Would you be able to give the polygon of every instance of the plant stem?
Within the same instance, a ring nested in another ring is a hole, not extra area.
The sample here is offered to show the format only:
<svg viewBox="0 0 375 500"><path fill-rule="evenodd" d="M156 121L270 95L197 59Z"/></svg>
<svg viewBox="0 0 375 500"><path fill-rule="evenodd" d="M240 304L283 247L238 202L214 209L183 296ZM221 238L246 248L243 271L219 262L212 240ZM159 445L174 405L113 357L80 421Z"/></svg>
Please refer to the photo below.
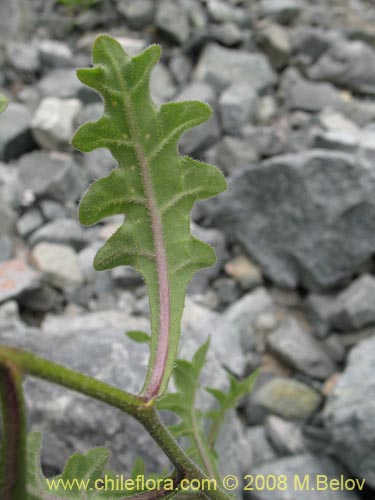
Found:
<svg viewBox="0 0 375 500"><path fill-rule="evenodd" d="M21 371L33 376L44 379L94 398L116 407L132 415L134 415L139 407L143 407L145 403L144 399L121 390L115 387L87 376L77 371L72 370L24 351L0 345L0 363L6 363L8 359L17 366Z"/></svg>
<svg viewBox="0 0 375 500"><path fill-rule="evenodd" d="M22 386L22 380L21 375L16 365L9 361L2 363L0 360L0 394L3 419L3 437L2 454L0 468L0 498L3 500L14 500L26 498L26 422Z"/></svg>
<svg viewBox="0 0 375 500"><path fill-rule="evenodd" d="M195 479L201 482L210 479L185 453L161 421L153 406L139 396L132 395L103 382L94 379L83 374L17 349L6 347L0 345L0 366L9 362L14 365L22 372L57 384L94 398L117 408L131 415L139 421L164 452L176 469L177 473L190 480ZM203 490L204 495L213 500L231 500L231 497L216 486L213 490Z"/></svg>

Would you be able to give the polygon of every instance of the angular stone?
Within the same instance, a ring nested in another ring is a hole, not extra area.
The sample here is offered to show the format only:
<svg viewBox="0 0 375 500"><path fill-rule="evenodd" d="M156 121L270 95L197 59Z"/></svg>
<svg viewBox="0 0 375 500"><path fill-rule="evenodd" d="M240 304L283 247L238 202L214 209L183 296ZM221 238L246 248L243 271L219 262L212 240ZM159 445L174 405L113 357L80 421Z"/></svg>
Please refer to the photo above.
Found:
<svg viewBox="0 0 375 500"><path fill-rule="evenodd" d="M322 399L319 393L307 385L303 383L293 379L274 377L259 388L253 395L253 401L258 405L267 410L268 412L277 414L288 419L306 419L316 410L320 404Z"/></svg>
<svg viewBox="0 0 375 500"><path fill-rule="evenodd" d="M245 255L240 255L225 264L225 272L236 280L242 289L247 291L260 285L263 283L263 279L262 274L260 269L250 261Z"/></svg>
<svg viewBox="0 0 375 500"><path fill-rule="evenodd" d="M355 329L360 329L375 323L375 279L372 275L365 274L356 279L349 287L336 296L334 312L332 320L333 326L341 330L348 331Z"/></svg>
<svg viewBox="0 0 375 500"><path fill-rule="evenodd" d="M339 86L361 93L371 94L375 92L375 73L373 69L375 66L375 50L370 47L365 43L360 41L353 41L347 42L340 40L327 51L323 54L313 66L309 68L308 75L311 79L318 80L325 80L333 83Z"/></svg>
<svg viewBox="0 0 375 500"><path fill-rule="evenodd" d="M0 263L0 303L4 302L11 299L19 297L25 290L28 290L36 287L38 282L38 274L32 269L21 259L18 258Z"/></svg>
<svg viewBox="0 0 375 500"><path fill-rule="evenodd" d="M31 135L30 127L31 115L28 109L23 104L11 102L8 106L6 112L0 115L0 161L9 161L20 156L25 153L31 150L35 145Z"/></svg>
<svg viewBox="0 0 375 500"><path fill-rule="evenodd" d="M221 95L219 99L221 121L224 132L225 132L231 135L239 135L243 126L250 122L254 116L256 111L257 94L251 87L244 83L240 84L234 83L225 90Z"/></svg>
<svg viewBox="0 0 375 500"><path fill-rule="evenodd" d="M22 187L26 190L31 191L36 198L47 198L62 202L78 200L81 196L83 191L87 185L87 182L80 166L68 155L60 153L49 153L41 151L36 151L22 157L18 162L19 178Z"/></svg>
<svg viewBox="0 0 375 500"><path fill-rule="evenodd" d="M348 154L316 150L293 155L280 156L242 173L231 180L228 190L221 196L221 203L213 207L210 219L215 226L223 228L229 237L244 246L250 257L260 264L264 273L273 281L283 286L294 287L299 283L311 290L323 290L341 283L352 275L375 251L375 235L373 221L375 210L375 200L373 195L375 184L375 176L368 163Z"/></svg>
<svg viewBox="0 0 375 500"><path fill-rule="evenodd" d="M207 10L209 15L211 19L217 23L223 23L230 22L235 23L242 27L249 26L250 21L250 17L248 11L240 7L236 7L220 0L210 0L207 5Z"/></svg>
<svg viewBox="0 0 375 500"><path fill-rule="evenodd" d="M253 465L257 465L274 460L277 458L276 452L269 440L266 433L264 425L252 425L247 429L246 434L248 445L250 449L254 450Z"/></svg>
<svg viewBox="0 0 375 500"><path fill-rule="evenodd" d="M3 42L7 41L15 35L19 27L21 20L20 0L2 0L0 4L0 41Z"/></svg>
<svg viewBox="0 0 375 500"><path fill-rule="evenodd" d="M286 29L279 25L274 23L262 23L257 34L257 39L259 44L263 51L268 57L275 68L279 69L286 65L291 51L291 45L288 33Z"/></svg>
<svg viewBox="0 0 375 500"><path fill-rule="evenodd" d="M173 81L172 77L168 69L163 64L159 64L153 68L150 81L150 91L152 96L156 103L160 104L165 102L170 101L176 92L176 88Z"/></svg>
<svg viewBox="0 0 375 500"><path fill-rule="evenodd" d="M51 71L39 81L37 87L42 97L51 97L63 99L74 98L78 98L85 103L100 101L99 95L91 89L81 83L76 74L76 69L64 68L56 68Z"/></svg>
<svg viewBox="0 0 375 500"><path fill-rule="evenodd" d="M57 288L62 289L69 287L79 287L82 283L82 276L79 268L77 255L69 246L51 243L43 242L36 245L31 252L31 258L34 264L43 274L44 279L46 283Z"/></svg>
<svg viewBox="0 0 375 500"><path fill-rule="evenodd" d="M216 25L216 23L210 27L210 37L215 41L225 46L230 47L238 46L244 39L244 33L235 23L231 22L227 22L225 23Z"/></svg>
<svg viewBox="0 0 375 500"><path fill-rule="evenodd" d="M226 322L231 325L231 331L235 332L236 335L239 335L242 347L245 352L251 350L255 347L256 339L255 325L257 320L262 314L270 312L274 309L274 303L271 297L265 288L260 287L255 290L248 293L226 310L223 316Z"/></svg>
<svg viewBox="0 0 375 500"><path fill-rule="evenodd" d="M42 216L39 210L35 208L28 211L19 218L17 222L17 230L18 234L24 238L28 237L31 233L43 225L44 221Z"/></svg>
<svg viewBox="0 0 375 500"><path fill-rule="evenodd" d="M300 79L297 81L286 85L284 96L287 108L291 110L301 110L311 112L316 112L328 107L336 108L340 106L342 102L339 93L332 84L324 82L320 83Z"/></svg>
<svg viewBox="0 0 375 500"><path fill-rule="evenodd" d="M266 435L279 454L284 455L296 455L307 451L307 444L302 432L301 426L297 424L274 415L271 415L266 418L265 425Z"/></svg>
<svg viewBox="0 0 375 500"><path fill-rule="evenodd" d="M257 149L246 140L236 137L228 136L224 136L215 148L214 158L214 164L218 165L226 174L231 175L242 170L246 170L259 160L259 155Z"/></svg>
<svg viewBox="0 0 375 500"><path fill-rule="evenodd" d="M4 234L0 234L0 262L6 261L11 259L13 255L13 244L12 239L8 236Z"/></svg>
<svg viewBox="0 0 375 500"><path fill-rule="evenodd" d="M303 8L301 4L298 0L262 0L260 4L260 11L262 16L272 19L283 24L287 24L294 20L299 14Z"/></svg>
<svg viewBox="0 0 375 500"><path fill-rule="evenodd" d="M294 369L311 377L323 380L327 378L334 373L337 369L336 365L321 345L314 339L312 335L308 332L295 320L290 317L274 331L270 333L267 339L267 343L272 352L276 353L283 360L292 366Z"/></svg>
<svg viewBox="0 0 375 500"><path fill-rule="evenodd" d="M236 50L225 48L213 43L205 47L196 67L195 74L195 79L205 81L210 84L219 92L233 82L240 83L245 83L256 91L260 91L273 85L276 81L276 77L266 57L260 54L247 52L242 50Z"/></svg>
<svg viewBox="0 0 375 500"><path fill-rule="evenodd" d="M119 0L117 0L117 8L118 12L124 16L126 23L130 28L138 30L144 27L152 22L154 16L155 8L154 2L151 0L137 0L137 2L130 2Z"/></svg>
<svg viewBox="0 0 375 500"><path fill-rule="evenodd" d="M12 208L4 201L0 194L0 235L12 234L14 231L16 219L16 215Z"/></svg>
<svg viewBox="0 0 375 500"><path fill-rule="evenodd" d="M97 228L87 229L82 228L75 219L64 219L60 218L52 221L46 224L31 235L29 242L31 246L34 246L41 242L46 242L72 246L74 249L79 250L86 246L89 243L90 239L93 235L97 235Z"/></svg>
<svg viewBox="0 0 375 500"><path fill-rule="evenodd" d="M364 274L351 283L349 286L337 295L327 295L311 294L308 298L306 303L308 312L318 334L322 336L326 335L331 330L336 329L342 331L350 331L364 328L375 323L375 312L374 308L375 296L375 280L372 275Z"/></svg>
<svg viewBox="0 0 375 500"><path fill-rule="evenodd" d="M70 149L70 142L73 135L78 116L82 110L82 103L77 99L61 99L49 97L42 100L34 115L31 123L32 133L35 140L42 148L50 150Z"/></svg>
<svg viewBox="0 0 375 500"><path fill-rule="evenodd" d="M36 74L40 69L40 63L39 52L36 44L28 42L11 42L6 45L6 57L10 65L17 71L21 73L32 74Z"/></svg>
<svg viewBox="0 0 375 500"><path fill-rule="evenodd" d="M366 483L370 488L375 488L375 457L374 453L375 435L375 401L373 397L375 390L374 366L375 358L375 337L373 337L359 343L350 353L345 370L338 380L329 396L323 412L323 420L325 428L329 434L330 440L329 444L333 452L342 463L358 478L366 478Z"/></svg>
<svg viewBox="0 0 375 500"><path fill-rule="evenodd" d="M358 147L358 136L350 132L338 131L318 131L314 133L313 142L313 146L317 148L341 151L351 153L355 152Z"/></svg>
<svg viewBox="0 0 375 500"><path fill-rule="evenodd" d="M284 474L286 477L282 487L275 490L271 488L260 488L251 493L251 497L245 494L245 499L252 500L301 500L301 496L305 500L321 500L323 491L327 500L359 500L359 495L354 491L349 491L345 489L337 489L337 482L342 476L344 480L349 477L341 466L326 455L315 455L307 453L298 455L291 457L283 458L255 467L250 473L255 477L273 477L283 479ZM325 488L325 483L321 486L324 490L319 490L318 478L324 478L322 482L327 481L327 491ZM328 489L331 480L335 481L333 488ZM305 478L308 478L308 483L301 487ZM286 487L284 490L284 483Z"/></svg>
<svg viewBox="0 0 375 500"><path fill-rule="evenodd" d="M178 2L174 3L163 1L159 5L156 14L155 22L160 31L177 43L181 44L185 43L188 39L190 31L188 18L185 12L178 4Z"/></svg>
<svg viewBox="0 0 375 500"><path fill-rule="evenodd" d="M39 42L38 46L40 57L42 64L52 67L65 67L71 65L73 57L73 54L69 46L62 42L56 40L48 39L44 39Z"/></svg>

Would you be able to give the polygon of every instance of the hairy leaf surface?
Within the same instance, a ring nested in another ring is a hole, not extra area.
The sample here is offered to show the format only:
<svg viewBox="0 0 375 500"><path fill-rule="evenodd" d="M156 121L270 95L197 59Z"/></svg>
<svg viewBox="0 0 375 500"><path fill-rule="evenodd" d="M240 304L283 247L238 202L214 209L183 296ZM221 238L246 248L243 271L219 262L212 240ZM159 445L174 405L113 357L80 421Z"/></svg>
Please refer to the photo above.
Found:
<svg viewBox="0 0 375 500"><path fill-rule="evenodd" d="M93 68L77 70L80 80L100 93L105 101L104 115L97 121L84 124L73 137L73 145L84 153L100 147L109 148L119 166L107 176L93 183L80 202L79 217L82 224L91 225L111 215L122 214L126 216L123 224L97 253L94 262L95 269L102 270L129 264L142 274L148 288L152 330L150 362L144 390L145 396L151 399L165 390L172 371L178 345L180 321L184 303L186 286L196 271L215 262L215 254L211 247L193 237L190 231L190 212L195 201L216 195L225 189L226 183L220 171L213 166L179 155L177 145L181 134L188 129L204 122L210 117L211 111L208 105L195 101L168 103L157 108L152 101L149 90L150 72L160 58L161 48L154 44L136 57L130 57L115 39L104 35L97 37L93 50Z"/></svg>
<svg viewBox="0 0 375 500"><path fill-rule="evenodd" d="M209 476L218 478L218 474L216 466L217 457L212 447L209 446L203 429L202 414L200 410L196 408L196 400L197 392L200 386L200 378L202 370L206 360L207 351L209 346L209 340L196 351L191 362L184 360L177 360L173 375L175 383L177 388L177 392L169 393L163 396L159 401L157 406L159 410L166 410L176 413L182 421L169 429L176 438L187 437L189 441L189 447L186 451L205 471Z"/></svg>
<svg viewBox="0 0 375 500"><path fill-rule="evenodd" d="M108 482L109 487L107 491L98 489L104 486L102 482L96 483L97 480L102 480L105 474L109 479L116 480L116 474L106 469L107 462L109 458L109 451L105 448L95 448L84 454L76 453L69 459L61 475L46 480L41 468L41 458L42 437L40 433L31 433L28 437L27 500L61 500L65 499L74 500L119 500L129 496L134 495L137 491L116 490L111 489L111 483ZM136 472L138 474L140 470L144 473L141 463L137 463Z"/></svg>
<svg viewBox="0 0 375 500"><path fill-rule="evenodd" d="M205 388L216 400L218 404L218 408L209 412L207 412L205 416L211 420L211 426L208 438L209 445L214 446L219 432L225 421L225 417L228 412L236 407L240 399L250 393L254 385L258 372L256 370L243 380L237 380L233 375L229 374L230 385L228 391L225 392L215 388Z"/></svg>

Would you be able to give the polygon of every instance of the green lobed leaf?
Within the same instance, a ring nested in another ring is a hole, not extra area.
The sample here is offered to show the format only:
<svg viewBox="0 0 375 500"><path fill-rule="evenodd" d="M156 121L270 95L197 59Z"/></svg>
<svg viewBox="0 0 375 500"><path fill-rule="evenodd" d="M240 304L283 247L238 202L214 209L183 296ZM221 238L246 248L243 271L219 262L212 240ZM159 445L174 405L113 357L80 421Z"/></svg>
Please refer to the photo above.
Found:
<svg viewBox="0 0 375 500"><path fill-rule="evenodd" d="M0 113L4 111L7 107L8 103L8 99L2 94L0 92Z"/></svg>
<svg viewBox="0 0 375 500"><path fill-rule="evenodd" d="M216 466L217 457L213 448L209 446L203 429L202 414L196 407L196 400L197 392L200 386L200 378L203 367L205 363L209 344L209 339L196 352L191 362L184 360L177 360L173 375L175 383L177 388L177 392L166 394L158 400L157 407L160 410L165 410L174 412L180 417L181 422L169 428L175 438L187 437L189 441L189 446L186 451L190 457L197 461L209 476L219 478L219 476Z"/></svg>
<svg viewBox="0 0 375 500"><path fill-rule="evenodd" d="M214 447L219 431L224 423L227 412L236 407L240 399L251 392L258 374L258 370L256 370L243 380L237 380L233 375L229 374L230 385L227 393L218 389L209 387L205 389L215 398L218 403L218 408L207 413L204 415L211 420L211 426L208 438L209 446Z"/></svg>
<svg viewBox="0 0 375 500"><path fill-rule="evenodd" d="M144 391L150 399L165 391L175 362L180 331L180 323L185 297L185 289L195 272L216 262L212 247L192 237L190 230L190 212L195 201L216 195L226 188L225 178L216 167L178 155L178 141L183 132L206 121L212 113L208 105L195 101L168 103L157 108L151 100L149 89L150 72L160 58L161 48L153 44L138 56L130 57L116 40L103 34L96 39L93 49L93 68L77 70L79 79L102 95L105 105L104 115L95 122L90 122L79 128L72 141L73 146L85 153L100 147L108 148L120 166L107 176L93 183L81 200L79 211L80 222L85 225L92 225L109 216L117 214L126 215L124 223L97 253L94 262L95 270L105 270L121 265L130 265L142 274L148 289L152 328L150 360Z"/></svg>
<svg viewBox="0 0 375 500"><path fill-rule="evenodd" d="M130 338L132 340L138 343L149 343L151 338L150 335L142 331L132 330L126 332L126 336Z"/></svg>
<svg viewBox="0 0 375 500"><path fill-rule="evenodd" d="M84 454L76 453L69 459L61 475L49 479L45 478L41 468L41 461L42 435L38 433L30 433L28 437L27 470L27 500L61 500L65 499L74 500L118 500L134 495L137 491L121 490L114 491L110 486L106 491L95 488L95 481L102 479L105 475L110 479L116 480L117 475L113 472L106 469L106 465L109 458L109 451L105 448L95 448ZM130 476L135 478L137 474L144 474L144 467L141 461L137 461ZM100 489L104 483L99 483Z"/></svg>

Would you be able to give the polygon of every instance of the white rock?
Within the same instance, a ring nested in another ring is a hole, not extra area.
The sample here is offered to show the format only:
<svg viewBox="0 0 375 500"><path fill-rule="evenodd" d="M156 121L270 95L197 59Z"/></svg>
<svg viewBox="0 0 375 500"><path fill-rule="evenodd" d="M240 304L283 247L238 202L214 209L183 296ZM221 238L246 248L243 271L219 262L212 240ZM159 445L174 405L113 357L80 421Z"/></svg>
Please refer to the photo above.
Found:
<svg viewBox="0 0 375 500"><path fill-rule="evenodd" d="M33 137L40 146L46 149L53 150L66 149L73 135L75 122L79 114L82 110L82 103L77 99L60 99L53 97L47 97L41 101L41 103L35 113L31 123Z"/></svg>
<svg viewBox="0 0 375 500"><path fill-rule="evenodd" d="M32 252L31 257L33 262L39 270L43 272L45 280L51 285L63 289L66 287L77 287L81 285L83 280L79 267L77 255L72 248L67 246L53 243L42 242L35 246Z"/></svg>

